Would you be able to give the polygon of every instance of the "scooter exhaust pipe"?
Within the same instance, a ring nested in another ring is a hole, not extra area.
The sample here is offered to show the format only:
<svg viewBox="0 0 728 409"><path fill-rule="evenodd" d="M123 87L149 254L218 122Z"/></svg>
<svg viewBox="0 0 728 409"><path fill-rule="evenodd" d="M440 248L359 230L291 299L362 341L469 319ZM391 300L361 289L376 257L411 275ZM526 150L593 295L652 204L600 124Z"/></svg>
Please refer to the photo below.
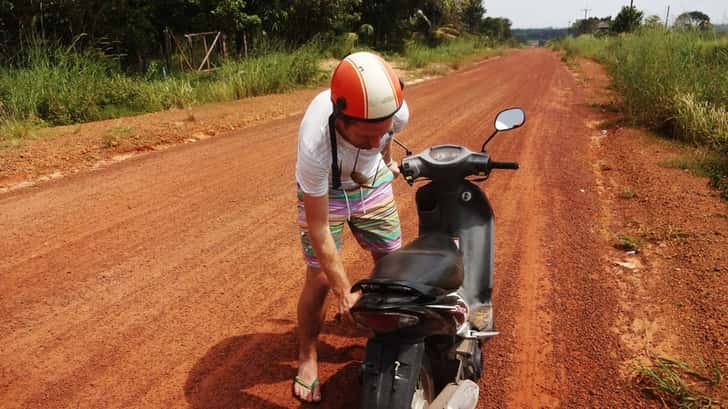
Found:
<svg viewBox="0 0 728 409"><path fill-rule="evenodd" d="M474 409L477 405L479 393L479 388L477 384L470 380L465 380L457 384L452 383L447 385L432 403L427 407L430 409Z"/></svg>

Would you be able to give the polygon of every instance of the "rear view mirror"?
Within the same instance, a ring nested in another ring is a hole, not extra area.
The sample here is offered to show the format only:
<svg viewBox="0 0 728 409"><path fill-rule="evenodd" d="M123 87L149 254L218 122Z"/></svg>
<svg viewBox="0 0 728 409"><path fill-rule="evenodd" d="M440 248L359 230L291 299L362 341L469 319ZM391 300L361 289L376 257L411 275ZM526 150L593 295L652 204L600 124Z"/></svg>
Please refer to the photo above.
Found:
<svg viewBox="0 0 728 409"><path fill-rule="evenodd" d="M502 131L509 130L517 128L521 126L525 123L525 114L523 110L519 108L511 108L500 112L497 116L495 120L495 127L497 131Z"/></svg>

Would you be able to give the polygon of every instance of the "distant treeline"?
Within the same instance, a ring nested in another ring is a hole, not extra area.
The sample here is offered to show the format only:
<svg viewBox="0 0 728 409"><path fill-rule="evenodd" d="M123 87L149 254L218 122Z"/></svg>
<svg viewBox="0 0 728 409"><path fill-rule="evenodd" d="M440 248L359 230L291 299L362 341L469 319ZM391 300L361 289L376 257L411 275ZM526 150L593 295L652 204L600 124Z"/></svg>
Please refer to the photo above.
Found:
<svg viewBox="0 0 728 409"><path fill-rule="evenodd" d="M534 41L541 43L566 36L568 33L568 28L539 28L535 29L513 29L512 34L514 38L527 42Z"/></svg>
<svg viewBox="0 0 728 409"><path fill-rule="evenodd" d="M116 57L125 69L144 71L150 60L159 59L172 51L169 34L221 31L226 34L229 53L241 55L262 43L269 49L271 43L294 47L318 38L326 42L341 36L354 37L358 43L383 50L402 50L407 40L415 38L422 42L435 44L463 32L481 34L500 39L511 37L509 19L484 17L486 10L480 0L291 0L287 1L275 0L0 0L0 62L7 65L17 63L17 57L32 40L96 50L106 55Z"/></svg>

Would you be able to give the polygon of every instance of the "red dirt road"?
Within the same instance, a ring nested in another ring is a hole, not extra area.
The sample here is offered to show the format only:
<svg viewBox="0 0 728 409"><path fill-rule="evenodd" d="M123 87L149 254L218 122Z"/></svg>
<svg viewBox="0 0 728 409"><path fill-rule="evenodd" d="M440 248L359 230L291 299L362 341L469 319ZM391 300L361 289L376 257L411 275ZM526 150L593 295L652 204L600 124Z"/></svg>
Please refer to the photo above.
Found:
<svg viewBox="0 0 728 409"><path fill-rule="evenodd" d="M295 219L295 143L300 113L242 130L136 157L113 165L0 195L0 408L171 408L288 408L301 406L290 394L296 364L295 311L304 271ZM604 190L604 177L595 168L600 152L588 123L593 114L577 79L549 50L517 51L448 76L410 86L405 91L413 116L402 138L414 152L437 143L454 142L477 149L490 132L496 112L510 106L522 106L528 115L525 127L499 136L488 147L495 160L520 161L520 171L495 171L485 186L496 215L495 315L500 335L485 346L486 371L481 382L481 408L602 407L651 407L657 404L642 399L623 372L625 363L639 354L617 329L626 306L638 301L626 299L609 261L613 255L606 232L614 221ZM365 340L355 332L326 321L320 353L325 408L358 408L358 370ZM414 190L398 179L395 186L406 242L417 233ZM700 343L713 349L718 359L725 358L726 319L713 311ZM345 238L344 261L352 279L364 277L372 264L349 235ZM725 219L715 219L716 230L727 232ZM725 250L725 234L716 244ZM715 278L717 285L725 285L725 278Z"/></svg>

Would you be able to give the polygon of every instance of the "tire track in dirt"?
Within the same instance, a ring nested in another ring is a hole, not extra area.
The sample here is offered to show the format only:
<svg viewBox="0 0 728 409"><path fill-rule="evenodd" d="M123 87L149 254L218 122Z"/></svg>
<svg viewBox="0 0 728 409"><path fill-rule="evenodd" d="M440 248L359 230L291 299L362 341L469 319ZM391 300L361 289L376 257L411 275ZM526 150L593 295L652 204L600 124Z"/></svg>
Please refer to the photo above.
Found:
<svg viewBox="0 0 728 409"><path fill-rule="evenodd" d="M553 101L545 96L535 104L529 104L527 111L535 113L528 118L524 135L513 136L523 138L524 142L519 152L513 152L524 165L518 172L517 183L508 192L528 192L528 195L520 195L518 206L506 205L507 218L516 220L517 240L518 264L514 285L518 292L512 295L517 301L517 309L511 319L514 324L515 364L509 377L509 393L506 401L509 407L558 407L558 399L553 393L556 365L551 354L553 348L550 330L551 314L547 301L550 288L541 243L545 233L545 218L542 210L548 202L544 199L542 169L544 139L550 136L546 123L551 115L542 101ZM544 77L539 80L548 83L554 71L539 72ZM537 94L550 91L538 86ZM500 240L510 241L510 237L500 236Z"/></svg>

